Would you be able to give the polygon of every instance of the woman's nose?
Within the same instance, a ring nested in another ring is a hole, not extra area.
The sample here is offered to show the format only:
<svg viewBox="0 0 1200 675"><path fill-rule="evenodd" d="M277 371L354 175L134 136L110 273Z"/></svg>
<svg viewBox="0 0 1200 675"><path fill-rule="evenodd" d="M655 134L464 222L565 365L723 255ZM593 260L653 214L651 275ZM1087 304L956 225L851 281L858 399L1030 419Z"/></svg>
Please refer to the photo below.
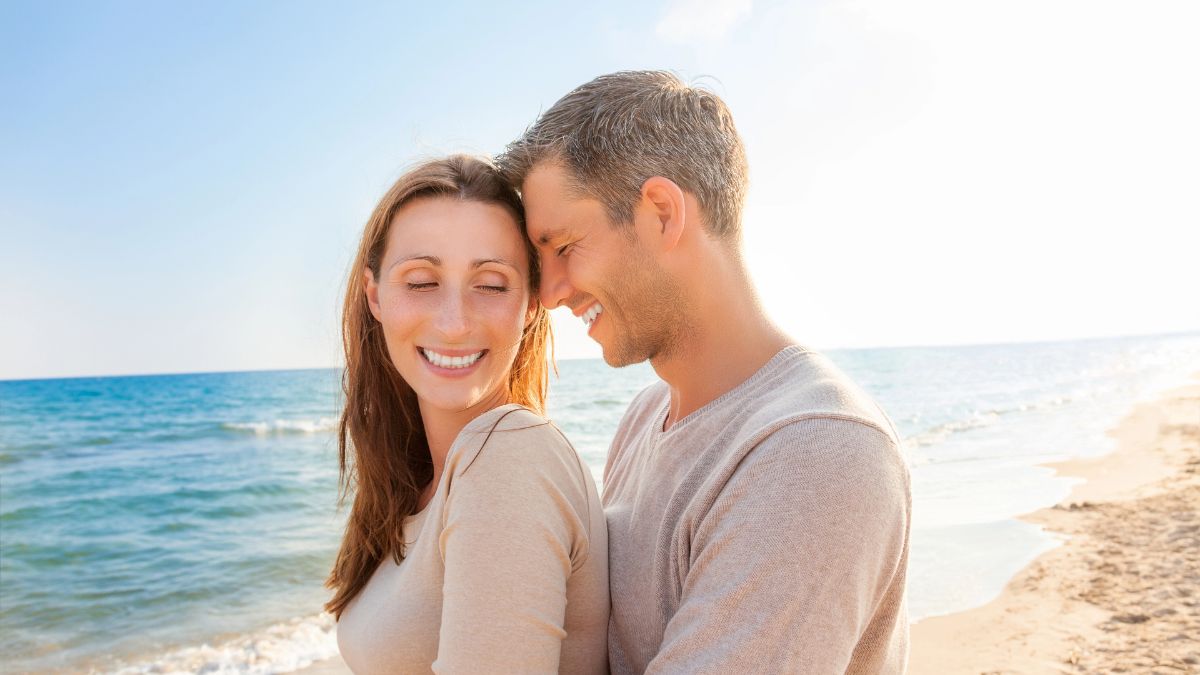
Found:
<svg viewBox="0 0 1200 675"><path fill-rule="evenodd" d="M451 340L464 337L469 333L471 324L467 304L460 293L451 293L446 296L445 301L440 304L435 319L435 327L442 335Z"/></svg>

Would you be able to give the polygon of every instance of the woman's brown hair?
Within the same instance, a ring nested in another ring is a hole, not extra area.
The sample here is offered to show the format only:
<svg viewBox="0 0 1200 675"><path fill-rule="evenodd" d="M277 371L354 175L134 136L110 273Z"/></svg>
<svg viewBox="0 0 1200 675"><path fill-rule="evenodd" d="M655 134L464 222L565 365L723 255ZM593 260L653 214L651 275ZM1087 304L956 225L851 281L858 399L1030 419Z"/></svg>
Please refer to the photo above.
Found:
<svg viewBox="0 0 1200 675"><path fill-rule="evenodd" d="M349 277L343 308L342 324L345 366L341 382L345 397L338 430L340 477L339 506L352 494L353 500L342 543L326 586L334 590L334 596L324 607L337 618L363 587L385 555L399 563L405 556L402 527L404 519L416 512L421 493L433 476L432 462L414 391L396 370L388 354L381 326L371 313L363 287L365 269L378 279L391 223L398 209L416 198L445 197L501 205L511 213L524 234L523 207L519 196L489 160L463 155L456 155L420 164L401 176L380 201L368 220ZM553 339L547 310L535 301L536 313L524 331L508 382L510 401L544 414ZM526 238L532 296L537 291L539 272L537 254Z"/></svg>

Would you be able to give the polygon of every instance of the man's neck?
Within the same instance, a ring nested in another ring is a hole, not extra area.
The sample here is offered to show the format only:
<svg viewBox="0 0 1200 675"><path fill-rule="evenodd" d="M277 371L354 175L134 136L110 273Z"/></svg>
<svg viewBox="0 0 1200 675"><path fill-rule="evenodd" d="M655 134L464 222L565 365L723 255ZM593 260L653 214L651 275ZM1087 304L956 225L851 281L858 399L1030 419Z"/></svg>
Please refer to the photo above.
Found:
<svg viewBox="0 0 1200 675"><path fill-rule="evenodd" d="M651 363L659 377L668 384L671 394L670 410L664 425L664 430L747 380L782 349L795 342L769 320L763 311L748 280L742 278L739 283L726 284L723 292L710 285L697 303L691 325L692 331L667 358L652 359Z"/></svg>

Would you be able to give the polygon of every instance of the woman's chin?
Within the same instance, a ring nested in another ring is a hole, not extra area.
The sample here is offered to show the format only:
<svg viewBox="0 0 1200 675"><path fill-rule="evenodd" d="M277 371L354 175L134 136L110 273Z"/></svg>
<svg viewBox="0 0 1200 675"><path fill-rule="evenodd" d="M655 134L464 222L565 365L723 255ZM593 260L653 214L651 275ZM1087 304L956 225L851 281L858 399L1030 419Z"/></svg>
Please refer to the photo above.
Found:
<svg viewBox="0 0 1200 675"><path fill-rule="evenodd" d="M416 390L422 409L435 410L452 413L457 413L484 406L492 401L497 401L496 405L503 403L503 399L499 396L499 392L491 392L481 387L458 387L443 383L422 383L426 385Z"/></svg>
<svg viewBox="0 0 1200 675"><path fill-rule="evenodd" d="M472 371L460 374L456 372L447 373L445 369L436 367L426 362L408 364L400 372L415 392L423 410L459 413L474 409L482 412L507 402L507 373L496 373L494 368L486 368L496 363L476 364L485 367L462 369Z"/></svg>

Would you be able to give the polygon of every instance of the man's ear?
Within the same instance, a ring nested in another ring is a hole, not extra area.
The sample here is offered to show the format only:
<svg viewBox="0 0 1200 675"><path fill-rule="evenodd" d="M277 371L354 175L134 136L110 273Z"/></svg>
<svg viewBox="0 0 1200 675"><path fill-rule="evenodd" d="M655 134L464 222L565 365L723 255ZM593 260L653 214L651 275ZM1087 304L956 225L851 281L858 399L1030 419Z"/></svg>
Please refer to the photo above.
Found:
<svg viewBox="0 0 1200 675"><path fill-rule="evenodd" d="M372 314L376 320L381 322L381 314L378 296L378 285L370 269L364 269L363 276L363 290L368 302L369 308Z"/></svg>
<svg viewBox="0 0 1200 675"><path fill-rule="evenodd" d="M661 176L653 176L644 182L641 191L643 202L653 215L660 231L660 251L668 251L677 246L687 224L686 205L683 190L673 181Z"/></svg>

